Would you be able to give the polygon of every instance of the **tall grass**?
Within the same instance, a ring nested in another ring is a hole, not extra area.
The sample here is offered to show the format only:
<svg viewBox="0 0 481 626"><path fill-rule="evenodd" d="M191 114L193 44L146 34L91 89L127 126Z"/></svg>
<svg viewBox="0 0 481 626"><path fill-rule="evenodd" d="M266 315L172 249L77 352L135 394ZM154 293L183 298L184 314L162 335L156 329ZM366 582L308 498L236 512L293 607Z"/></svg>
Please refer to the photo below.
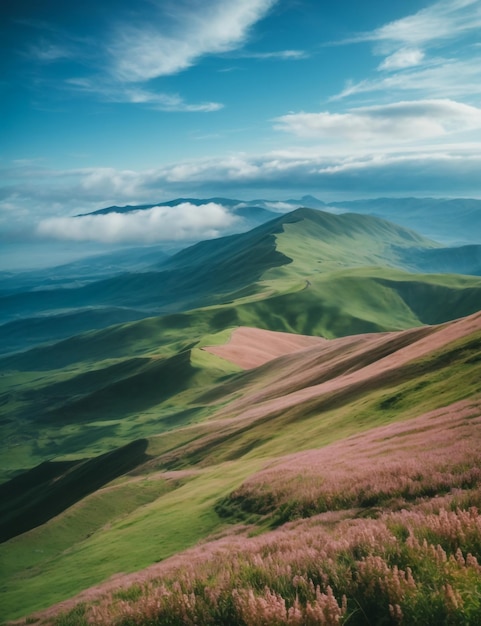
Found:
<svg viewBox="0 0 481 626"><path fill-rule="evenodd" d="M107 594L81 612L79 619L98 626L167 625L223 625L228 626L314 625L419 624L425 626L445 624L476 625L481 621L481 516L476 508L451 510L425 505L414 510L388 513L377 519L347 520L335 523L331 514L291 523L280 529L259 537L232 537L199 547L161 564L148 580L134 586L135 594L127 591ZM47 621L58 626L66 623L64 614ZM479 490L472 496L480 499ZM70 620L70 624L85 623Z"/></svg>
<svg viewBox="0 0 481 626"><path fill-rule="evenodd" d="M229 515L229 509L270 516L275 524L328 511L362 507L400 507L418 499L443 494L455 489L471 488L481 483L481 401L458 402L449 407L432 411L418 418L374 429L323 448L286 456L251 477L218 504L220 514Z"/></svg>
<svg viewBox="0 0 481 626"><path fill-rule="evenodd" d="M238 506L241 498L260 506L264 497L268 511L266 520L279 524L288 509L289 517L304 516L260 535L256 526L236 528L226 537L199 545L152 567L147 572L116 580L116 584L92 593L79 611L71 604L69 613L55 614L39 623L76 626L87 623L96 626L171 625L236 626L376 624L437 626L441 624L478 625L481 621L481 488L481 403L473 400L432 412L407 422L381 427L319 450L291 455L256 474L230 495Z"/></svg>

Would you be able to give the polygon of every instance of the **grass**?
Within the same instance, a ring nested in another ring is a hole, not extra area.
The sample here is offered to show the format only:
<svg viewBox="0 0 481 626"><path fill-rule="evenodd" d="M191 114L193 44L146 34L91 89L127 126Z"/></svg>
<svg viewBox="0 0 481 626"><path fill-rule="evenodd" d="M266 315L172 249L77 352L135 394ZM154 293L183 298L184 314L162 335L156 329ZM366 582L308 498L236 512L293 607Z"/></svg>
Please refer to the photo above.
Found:
<svg viewBox="0 0 481 626"><path fill-rule="evenodd" d="M3 552L4 566L12 577L26 569L31 570L41 564L57 557L70 548L85 541L95 533L105 531L113 521L124 518L139 508L159 498L176 487L176 483L159 478L142 477L138 480L128 480L121 484L111 484L84 498L56 517L18 539L10 541L10 547Z"/></svg>
<svg viewBox="0 0 481 626"><path fill-rule="evenodd" d="M202 462L203 466L241 457L245 459L272 458L297 450L323 446L343 437L380 425L401 419L409 419L421 413L451 404L467 397L476 397L481 391L481 362L474 360L479 353L480 337L477 333L429 356L419 359L388 375L378 377L332 393L314 395L313 399L303 400L293 399L292 406L269 412L268 407L258 420L243 420L233 426L225 425L212 434L180 449L178 457L181 464ZM254 390L267 384L271 375L269 368L265 368L265 379L258 369ZM249 409L250 404L257 401L245 389L246 398L239 410ZM235 411L227 404L226 415L236 415ZM287 376L280 369L279 376L280 381Z"/></svg>
<svg viewBox="0 0 481 626"><path fill-rule="evenodd" d="M126 445L122 448L88 460L67 464L61 464L62 469L51 477L38 476L46 464L40 466L0 487L2 523L0 525L0 540L5 541L44 523L112 480L130 471L148 459L145 453L147 446L147 440L138 440Z"/></svg>
<svg viewBox="0 0 481 626"><path fill-rule="evenodd" d="M270 462L292 452L324 447L373 428L409 419L480 393L479 332L413 362L334 391L323 392L315 387L344 373L354 372L431 331L419 330L400 339L377 340L363 350L354 338L341 359L337 352L321 355L327 364L290 355L248 373L201 349L228 340L233 328L243 325L329 337L419 327L424 322L447 320L481 308L481 279L472 277L415 275L393 268L399 262L396 246L429 244L382 222L351 220L319 215L320 224L301 211L272 230L261 228L253 236L200 245L175 259L176 269L194 284L198 277L187 277L189 264L204 259L221 264L223 279L235 270L231 285L215 279L202 308L142 320L88 333L0 361L0 399L4 411L1 476L8 477L49 459L77 462L76 468L92 468L102 482L99 486L89 473L84 482L93 493L77 493L75 503L37 527L1 545L3 612L9 619L50 605L120 572L133 572L178 553L219 533L229 533L231 522L249 522L253 535L294 516L293 510L320 512L307 498L302 506L289 495L278 498L275 479L269 493L275 508L268 512L244 506L260 470ZM224 624L235 614L240 621L262 606L294 608L294 600L275 585L268 593L259 582L250 596L249 576L263 582L269 574L247 565L246 585L236 597L226 589ZM308 611L335 611L355 622L352 597L346 608L333 583L305 595L299 610L305 620ZM105 473L99 456L141 437L146 439L145 458L116 474ZM16 515L55 496L63 486L74 491L86 475L79 471L77 483L62 479L41 484L34 497L16 501ZM137 590L116 597L117 602L142 603ZM65 616L65 623L82 623L91 609L84 607L77 615ZM133 277L129 284L141 298L145 287ZM288 395L287 405L275 407L275 399ZM298 485L297 477L289 475L282 485ZM250 283L241 277L243 263L247 265ZM348 506L365 506L353 495ZM377 244L367 230L366 224L376 232ZM252 254L252 240L261 259ZM112 294L119 287L109 282Z"/></svg>
<svg viewBox="0 0 481 626"><path fill-rule="evenodd" d="M480 393L479 332L405 366L398 374L400 380L389 378L375 385L363 385L359 393L343 394L326 408L322 408L322 398L298 404L259 420L236 420L235 416L220 423L207 420L150 439L146 451L151 459L123 479L118 479L43 525L0 546L0 557L4 566L3 599L6 615L12 617L47 606L101 581L118 572L131 572L178 553L217 532L228 532L229 522L248 521L265 530L270 523L291 517L296 507L281 508L290 499L280 501L279 514L272 511L266 525L259 516L266 513L254 508L246 512L241 498L239 508L230 494L240 493L266 463L296 450L319 449L320 455L327 445L384 424L394 424L401 420L407 430L415 417L421 413ZM266 366L256 371L256 377L249 373L237 374L237 385L244 385L247 403L251 391L269 383L274 384L272 371ZM280 475L280 485L292 485L299 493L299 486L310 482ZM412 447L408 439L398 436L394 443L409 451ZM104 511L100 516L86 523L92 511ZM137 491L144 503L137 507L134 495ZM276 481L269 479L267 483L275 494ZM363 504L351 499L345 506L355 506ZM317 512L307 504L304 510ZM224 384L231 390L232 382ZM227 505L219 509L219 502Z"/></svg>
<svg viewBox="0 0 481 626"><path fill-rule="evenodd" d="M121 592L99 594L95 605L80 605L77 610L80 618L98 626L160 623L177 625L194 624L218 625L271 624L288 625L328 624L422 624L428 626L443 624L477 625L481 616L480 590L480 544L481 518L476 508L455 510L427 503L411 511L388 512L376 519L361 519L336 522L322 516L288 525L276 531L257 537L231 537L197 548L159 566L141 583L123 587ZM79 626L72 609L49 622L57 626L63 623Z"/></svg>
<svg viewBox="0 0 481 626"><path fill-rule="evenodd" d="M104 505L106 501L89 502L89 498L76 505L74 511L70 510L40 527L0 546L0 558L3 564L2 601L4 615L13 618L50 605L101 581L116 573L135 571L179 552L225 526L225 521L218 517L214 509L214 504L220 493L224 495L259 465L251 463L243 466L225 465L214 468L179 484L174 490L163 493L163 477L158 477L161 484L159 497L130 511L124 509L119 515L113 514L108 525L90 529L89 536L84 536L83 525L86 513L84 506ZM110 492L97 494L102 499Z"/></svg>
<svg viewBox="0 0 481 626"><path fill-rule="evenodd" d="M240 370L225 361L196 348L165 357L155 355L134 359L117 359L96 363L94 370L86 363L79 362L75 367L42 372L6 372L3 377L5 421L3 425L2 462L1 475L5 478L11 477L16 470L23 469L53 457L74 458L106 452L133 439L161 432L197 419L211 411L208 407L196 406L195 397L202 390ZM221 341L224 336L207 335L205 342Z"/></svg>
<svg viewBox="0 0 481 626"><path fill-rule="evenodd" d="M393 422L326 447L280 457L266 469L254 476L222 502L223 512L228 513L230 504L238 515L239 507L249 513L272 514L275 525L300 517L307 517L323 512L364 507L386 507L395 502L396 507L406 506L409 502L459 489L476 487L481 481L481 462L479 458L479 425L481 412L480 395L477 403L473 401L468 407L458 403L451 409L444 408L405 422ZM357 472L351 473L353 465Z"/></svg>

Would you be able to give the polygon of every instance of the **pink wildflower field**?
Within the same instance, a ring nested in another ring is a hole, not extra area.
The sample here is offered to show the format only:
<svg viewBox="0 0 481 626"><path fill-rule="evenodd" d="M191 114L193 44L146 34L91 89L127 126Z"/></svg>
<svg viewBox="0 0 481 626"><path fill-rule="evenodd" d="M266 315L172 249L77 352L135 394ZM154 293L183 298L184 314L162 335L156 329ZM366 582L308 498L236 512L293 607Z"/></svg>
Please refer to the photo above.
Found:
<svg viewBox="0 0 481 626"><path fill-rule="evenodd" d="M303 452L278 459L243 483L230 497L249 507L258 506L278 528L260 535L252 534L253 527L234 526L230 535L200 545L137 574L119 578L79 596L76 601L41 616L41 624L83 624L127 626L137 624L227 625L412 624L480 624L481 612L481 515L478 508L481 504L481 400L461 402L405 422L383 426L320 449Z"/></svg>

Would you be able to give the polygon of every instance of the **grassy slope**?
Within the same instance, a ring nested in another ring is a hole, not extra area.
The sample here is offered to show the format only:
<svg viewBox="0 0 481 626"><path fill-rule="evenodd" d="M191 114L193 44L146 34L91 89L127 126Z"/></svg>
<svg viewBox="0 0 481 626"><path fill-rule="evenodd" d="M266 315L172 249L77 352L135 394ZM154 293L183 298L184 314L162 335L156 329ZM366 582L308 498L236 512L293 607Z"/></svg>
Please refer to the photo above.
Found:
<svg viewBox="0 0 481 626"><path fill-rule="evenodd" d="M17 468L25 468L60 454L75 458L85 454L99 454L128 441L206 417L212 410L195 399L199 388L208 386L225 376L233 375L237 370L212 356L194 362L191 347L203 336L208 343L216 333L240 325L324 336L330 338L356 333L403 329L426 323L437 323L477 311L481 303L481 280L476 278L432 275L412 275L396 270L357 268L310 276L311 286L307 289L296 279L298 291L290 290L290 279L285 281L287 293L274 293L271 298L256 299L113 327L107 330L88 333L45 348L39 348L3 361L4 370L0 382L4 414L2 461L4 476ZM272 292L279 288L280 278L269 282Z"/></svg>
<svg viewBox="0 0 481 626"><path fill-rule="evenodd" d="M398 265L398 246L422 245L418 238L384 222L348 216L335 217L302 210L276 221L275 232L264 227L255 230L255 242L262 261L250 254L251 239L225 238L222 251L209 241L178 255L171 270L187 272L191 264L206 260L209 267L240 273L229 284L217 282L220 292L211 291L214 300L230 290L231 302L93 332L1 361L5 441L2 456L5 472L29 466L48 458L78 459L80 455L99 455L124 442L149 436L148 455L154 457L145 467L145 478L127 477L125 483L104 487L38 528L4 544L0 557L6 565L5 608L10 616L63 598L120 570L134 570L181 550L226 525L216 512L216 503L269 458L323 444L386 421L415 416L419 408L429 408L479 392L479 364L461 362L458 353L411 371L401 371L398 380L380 380L379 385L356 389L350 394L301 403L287 411L275 411L252 423L236 420L217 422L209 420L251 389L274 384L277 375L269 366L245 375L222 360L193 347L227 339L229 329L240 324L333 337L359 332L402 329L450 319L479 310L481 302L481 280L469 277L414 275L381 265ZM192 468L194 472L173 483L167 475L152 476L154 470ZM93 520L86 535L82 529L91 503L107 514ZM137 510L135 498L125 497L125 508L112 493L122 498L135 492L145 505ZM241 268L247 264L255 284L243 284ZM479 338L474 338L467 360L479 349ZM448 399L445 390L446 378L454 382ZM155 537L158 550L153 554L151 537ZM22 432L9 420L20 420ZM30 598L27 606L19 598ZM165 430L165 436L151 437Z"/></svg>
<svg viewBox="0 0 481 626"><path fill-rule="evenodd" d="M237 520L238 510L217 506L232 490L271 459L293 451L322 446L345 437L395 420L412 418L428 410L480 394L481 364L479 353L481 335L479 331L411 363L388 377L378 377L371 383L334 396L329 395L297 404L290 409L258 415L259 419L217 419L151 439L146 452L153 458L132 474L84 499L46 524L0 546L0 557L4 566L3 600L6 613L10 617L46 606L120 571L133 571L185 548L202 538L225 529L229 518L219 517L218 511ZM254 373L248 372L223 385L222 405L229 398L271 385L280 391L274 364L267 364ZM112 511L112 489L136 495L146 503L137 510L128 497L120 508L118 499ZM93 521L84 529L86 511L90 510L95 500L95 508L105 517ZM302 355L298 355L298 368L303 368ZM107 525L105 511L111 511ZM282 377L282 362L277 374ZM453 381L447 389L445 380ZM357 368L364 366L360 358Z"/></svg>
<svg viewBox="0 0 481 626"><path fill-rule="evenodd" d="M385 264L398 265L401 251L434 245L413 233L382 220L356 215L337 216L302 208L244 234L201 243L177 254L166 265L170 276L182 276L212 301L225 301L204 308L93 331L1 360L0 399L3 412L3 476L16 469L25 468L55 455L100 454L122 443L208 415L210 409L196 405L192 390L233 373L232 367L212 361L191 365L191 348L204 338L242 324L276 330L333 337L362 332L402 329L425 323L435 323L465 315L481 308L481 279L456 276L408 274ZM123 288L131 295L129 280L145 281L145 275L129 278ZM176 289L183 291L187 284L180 279ZM155 283L149 289L155 298Z"/></svg>
<svg viewBox="0 0 481 626"><path fill-rule="evenodd" d="M481 307L481 279L473 277L410 274L397 269L372 265L378 263L397 265L402 246L432 245L415 234L381 220L355 215L336 216L303 208L245 234L204 242L179 253L169 261L169 271L188 274L192 266L202 266L202 272L218 275L215 289L206 288L212 299L221 298L222 289L232 290L226 302L203 308L89 332L49 346L38 348L0 360L0 399L3 415L2 477L16 470L26 468L59 454L72 458L106 452L119 444L209 416L211 409L194 400L198 389L236 371L213 357L193 364L192 347L240 324L276 330L333 337L365 332L404 329L424 323L437 323L474 312Z"/></svg>
<svg viewBox="0 0 481 626"><path fill-rule="evenodd" d="M54 342L70 336L91 330L105 328L112 325L141 319L145 317L144 312L121 308L107 308L81 309L77 311L55 315L47 315L24 319L20 319L0 325L0 348L2 354L28 349L37 344Z"/></svg>
<svg viewBox="0 0 481 626"><path fill-rule="evenodd" d="M108 483L145 462L149 458L145 453L147 446L147 440L137 440L121 448L97 457L76 463L61 463L59 469L49 467L47 462L7 483L0 486L0 496L1 500L0 511L2 518L0 525L0 541L4 541L38 526L42 524ZM51 471L54 475L45 477Z"/></svg>
<svg viewBox="0 0 481 626"><path fill-rule="evenodd" d="M375 199L342 202L333 204L346 210L380 216L386 219L391 220L408 228L412 228L440 241L453 242L455 246L457 242L479 244L479 234L481 227L481 205L479 200L473 199L409 198L379 198Z"/></svg>
<svg viewBox="0 0 481 626"><path fill-rule="evenodd" d="M43 312L51 313L56 310L65 310L89 306L127 307L144 310L146 316L151 312L184 310L213 303L243 289L251 292L255 289L254 284L268 268L289 262L275 247L274 233L282 227L281 220L274 220L266 225L262 225L249 232L200 243L180 252L158 268L154 266L148 271L126 273L78 288L41 290L0 296L1 315L7 320L19 316L33 315Z"/></svg>

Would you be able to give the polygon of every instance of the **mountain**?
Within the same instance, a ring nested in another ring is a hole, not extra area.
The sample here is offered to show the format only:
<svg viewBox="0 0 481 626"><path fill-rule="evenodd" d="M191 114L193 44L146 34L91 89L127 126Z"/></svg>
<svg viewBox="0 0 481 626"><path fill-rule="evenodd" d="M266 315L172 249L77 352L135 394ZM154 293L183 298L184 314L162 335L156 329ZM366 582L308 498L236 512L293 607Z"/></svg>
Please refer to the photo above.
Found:
<svg viewBox="0 0 481 626"><path fill-rule="evenodd" d="M20 617L67 598L94 584L99 586L35 618L106 624L122 619L182 623L186 610L199 623L220 623L227 603L229 623L240 624L248 608L257 616L272 593L293 607L297 595L302 616L309 603L320 612L331 592L330 608L344 606L354 624L363 624L366 615L382 620L395 596L406 614L415 588L418 603L436 597L436 612L423 623L443 623L450 608L444 591L447 579L464 602L457 605L461 618L477 607L471 600L478 579L474 558L479 552L479 515L474 507L479 503L480 366L481 314L440 325L333 339L299 337L240 327L213 348L206 346L201 355L238 368L211 386L198 387L192 405L210 407L209 415L162 434L154 434L113 452L88 458L66 457L44 463L2 485L0 492L11 504L3 514L3 536L31 528L0 546L4 614L8 618ZM383 587L371 597L368 587L381 577L401 579L400 588ZM239 356L261 360L244 371L238 366Z"/></svg>
<svg viewBox="0 0 481 626"><path fill-rule="evenodd" d="M462 519L480 502L479 430L480 407L481 277L474 274L424 273L427 268L475 269L479 262L479 247L446 248L408 229L374 216L299 208L246 232L198 243L142 269L77 287L10 293L1 297L1 311L8 317L2 337L11 350L29 348L0 357L0 396L2 437L0 441L0 552L3 613L9 620L39 610L119 574L152 566L169 587L163 600L156 597L158 586L148 572L139 573L133 588L131 578L117 578L85 596L103 598L96 611L72 601L70 620L110 624L114 614L145 624L151 606L162 623L184 623L187 609L192 623L250 623L269 597L292 609L297 594L303 622L311 605L321 612L335 602L354 624L363 615L377 616L378 604L387 612L372 620L387 621L391 596L370 602L368 576L365 591L351 584L369 564L412 585L404 567L412 562L421 604L439 590L438 605L448 612L445 588L449 583L461 598L475 597L467 551L477 558L476 538L464 530L444 544L447 562L461 569L441 582L420 565L437 556L438 534L416 562L416 523L433 533L433 512L461 510L452 525L479 523ZM332 553L312 552L320 577L313 582L306 549L297 559L281 547L294 544L297 528L308 545L317 545L318 532L332 533ZM193 577L183 582L185 592L203 600L188 609L174 586L187 562ZM144 317L78 333L80 325L108 323L109 315L138 315ZM278 584L260 554L276 554L277 572L293 571ZM208 573L225 600L217 601L202 573ZM396 601L407 612L409 603L401 593ZM306 580L303 596L292 580ZM446 612L427 623L447 623ZM248 563L245 578L235 563ZM70 333L60 341L52 341L59 332ZM353 545L347 557L340 547Z"/></svg>
<svg viewBox="0 0 481 626"><path fill-rule="evenodd" d="M432 198L414 198L382 198L331 203L325 209L339 209L381 217L417 231L430 238L443 242L448 245L479 244L481 228L481 200L458 198L454 199Z"/></svg>
<svg viewBox="0 0 481 626"><path fill-rule="evenodd" d="M309 209L299 209L242 234L201 242L184 250L146 272L125 274L76 289L35 291L1 298L3 314L37 313L33 318L10 321L3 326L5 350L31 348L0 359L5 438L0 446L7 460L14 445L15 453L3 467L4 476L47 459L68 447L71 453L107 451L113 442L126 445L137 431L145 436L210 412L207 406L192 407L191 402L199 386L212 384L224 375L226 366L198 351L209 341L221 342L227 331L238 326L330 338L346 336L356 333L395 331L428 324L439 324L481 310L481 278L475 276L411 273L403 267L416 265L416 255L444 250L411 231L377 218L355 214L336 215ZM168 371L178 372L174 385ZM129 322L129 316L145 318ZM104 327L116 317L117 324ZM71 333L61 342L52 341ZM44 345L34 346L35 341L45 341ZM19 445L19 428L23 430Z"/></svg>
<svg viewBox="0 0 481 626"><path fill-rule="evenodd" d="M208 199L188 198L178 198L168 201L161 202L153 204L139 205L113 206L105 208L89 213L79 215L76 217L84 217L88 215L106 215L112 213L127 213L147 210L157 207L175 207L181 204L187 203L196 206L200 206L211 203L219 204L226 208L234 215L241 218L234 228L234 232L242 232L253 228L258 225L275 218L276 213L268 209L269 203L263 200L246 202L238 200L219 197L206 198Z"/></svg>
<svg viewBox="0 0 481 626"><path fill-rule="evenodd" d="M311 195L303 195L300 200L291 199L291 200L286 201L293 205L298 205L302 207L306 207L320 209L325 210L328 206L326 203Z"/></svg>
<svg viewBox="0 0 481 626"><path fill-rule="evenodd" d="M78 215L77 217L83 217L87 215L103 215L111 213L126 213L136 211L147 210L157 206L167 206L172 207L180 205L178 204L188 203L197 206L210 203L220 204L231 209L242 203L240 201L226 198L216 197L206 199L190 198L184 198L180 197L172 200L157 203L140 205L112 206L97 210L93 212Z"/></svg>
<svg viewBox="0 0 481 626"><path fill-rule="evenodd" d="M312 195L305 195L298 199L291 199L282 201L259 199L247 201L218 197L204 199L192 198L180 198L156 204L120 207L114 206L96 211L90 214L107 214L113 212L121 213L152 208L156 206L174 206L186 202L197 206L210 202L221 204L230 211L243 217L241 224L242 230L247 230L276 217L272 210L287 211L305 207L334 212L352 212L373 215L393 222L416 231L427 237L451 246L456 246L480 243L478 234L481 230L481 200L460 198L381 198L347 201L325 202ZM244 209L249 214L243 214Z"/></svg>
<svg viewBox="0 0 481 626"><path fill-rule="evenodd" d="M161 254L161 261L135 272L120 273L110 278L67 288L44 287L0 296L3 324L0 328L4 352L57 339L86 330L101 328L115 323L221 304L243 299L243 311L262 307L266 304L257 304L262 293L274 290L282 300L268 299L268 308L288 305L289 299L304 298L309 310L325 300L327 292L336 302L326 305L328 310L341 310L338 320L339 329L335 331L325 326L315 328L312 323L288 323L276 313L276 329L298 332L325 332L329 335L359 329L374 330L380 326L391 328L388 320L380 322L373 313L357 327L347 320L342 331L345 305L341 301L340 285L352 290L353 306L359 297L358 309L365 309L362 283L370 291L380 294L389 284L380 282L384 272L360 268L394 268L415 272L462 272L466 274L479 274L480 247L445 248L410 231L380 219L356 214L337 215L310 209L299 209L280 216L248 232L198 243L167 258ZM456 308L457 295L440 308L442 321L444 310L447 318L472 312L476 306L476 289L473 304L465 298L465 308ZM406 313L400 326L417 321L429 322L431 318ZM449 291L453 279L417 278L415 282L443 283ZM143 260L153 260L157 255L157 247L144 253ZM301 295L291 296L290 291L297 292L308 284L311 290ZM379 301L381 316L386 307ZM446 311L449 306L454 307L452 315Z"/></svg>
<svg viewBox="0 0 481 626"><path fill-rule="evenodd" d="M425 272L454 273L481 276L481 245L467 245L451 248L421 249L409 251L409 256L405 257L406 264L412 263L412 267Z"/></svg>
<svg viewBox="0 0 481 626"><path fill-rule="evenodd" d="M0 325L0 355L30 349L36 344L49 343L91 330L106 328L113 325L142 319L146 316L144 312L120 307L84 307L77 311L53 313L48 313L34 317L20 318Z"/></svg>
<svg viewBox="0 0 481 626"><path fill-rule="evenodd" d="M155 263L160 264L170 256L165 249L165 245L154 245L156 246L131 247L113 251L106 253L87 256L72 262L35 271L22 271L0 272L0 295L11 293L44 289L77 287L104 278L129 271L140 271Z"/></svg>
<svg viewBox="0 0 481 626"><path fill-rule="evenodd" d="M249 232L200 243L165 260L165 255L161 255L161 262L145 267L140 271L126 273L78 287L72 286L68 289L39 287L35 291L9 294L1 297L2 311L5 321L21 315L77 308L83 306L116 306L144 308L151 314L172 309L178 310L203 305L217 295L225 296L234 283L240 287L252 284L268 267L288 263L275 249L275 237L286 225L307 219L314 229L310 234L306 228L302 233L312 248L322 246L319 256L324 264L329 257L348 259L336 263L338 267L352 267L361 264L381 265L387 262L398 267L405 267L406 263L392 246L430 248L435 245L414 234L370 217L343 217L300 208L289 214L284 214ZM361 251L353 257L353 244L357 242ZM221 259L222 268L224 272L217 271L216 264ZM197 265L185 271L191 262ZM237 268L238 279L232 280ZM370 251L378 250L377 256ZM253 262L246 261L249 256Z"/></svg>

